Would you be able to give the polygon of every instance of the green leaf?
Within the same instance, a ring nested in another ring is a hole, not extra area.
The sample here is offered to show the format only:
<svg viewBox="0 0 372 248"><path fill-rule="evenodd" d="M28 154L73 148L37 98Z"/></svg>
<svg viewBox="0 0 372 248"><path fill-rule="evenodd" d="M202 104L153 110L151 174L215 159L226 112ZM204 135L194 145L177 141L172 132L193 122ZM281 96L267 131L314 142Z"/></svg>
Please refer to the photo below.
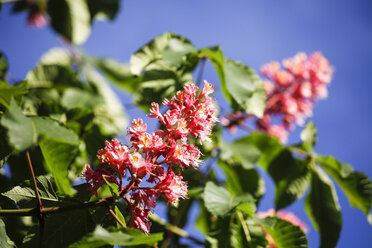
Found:
<svg viewBox="0 0 372 248"><path fill-rule="evenodd" d="M204 200L206 208L214 215L220 216L224 216L228 213L241 202L248 201L250 197L245 195L234 196L227 190L225 188L218 186L212 182L207 182L204 193Z"/></svg>
<svg viewBox="0 0 372 248"><path fill-rule="evenodd" d="M273 238L275 245L279 248L297 248L301 247L305 248L308 247L308 244L306 236L299 226L296 226L289 222L275 217L267 217L263 219L256 218L255 221L263 227L269 235Z"/></svg>
<svg viewBox="0 0 372 248"><path fill-rule="evenodd" d="M91 19L95 18L104 19L114 20L119 10L120 1L118 0L87 0L87 3L89 8Z"/></svg>
<svg viewBox="0 0 372 248"><path fill-rule="evenodd" d="M260 151L261 152L261 156L257 162L264 170L268 170L269 167L273 160L285 149L286 149L277 139L270 136L264 133L258 132L254 132L248 136L244 137L246 143L250 143L255 145Z"/></svg>
<svg viewBox="0 0 372 248"><path fill-rule="evenodd" d="M6 74L8 69L8 64L7 59L4 53L0 52L0 80L4 80ZM0 5L0 11L1 9L1 3Z"/></svg>
<svg viewBox="0 0 372 248"><path fill-rule="evenodd" d="M30 88L35 88L40 87L45 88L49 88L61 85L66 85L70 86L75 83L75 79L72 71L68 68L63 65L49 64L40 64L29 72L26 77Z"/></svg>
<svg viewBox="0 0 372 248"><path fill-rule="evenodd" d="M67 142L53 138L43 137L39 142L40 147L44 157L46 169L51 172L54 177L59 191L64 194L71 195L74 193L71 189L71 184L68 178L68 170L69 166L73 159L76 155L77 146Z"/></svg>
<svg viewBox="0 0 372 248"><path fill-rule="evenodd" d="M263 179L259 176L258 172L254 169L246 169L238 163L227 163L219 159L218 163L219 167L221 167L224 172L226 176L226 186L228 190L232 193L237 195L245 193L250 193L255 199L259 200L263 195L265 191L265 187Z"/></svg>
<svg viewBox="0 0 372 248"><path fill-rule="evenodd" d="M29 148L36 143L37 138L37 134L36 129L31 120L24 116L21 110L17 105L15 100L11 99L8 111L6 112L1 120L1 125L7 129L7 135L10 143L13 147L19 151L21 151Z"/></svg>
<svg viewBox="0 0 372 248"><path fill-rule="evenodd" d="M317 141L317 131L315 125L311 120L310 122L308 122L303 130L300 135L301 139L303 143L302 145L305 149L307 151L311 151L312 149L315 145Z"/></svg>
<svg viewBox="0 0 372 248"><path fill-rule="evenodd" d="M81 108L85 108L92 109L96 106L103 103L103 101L101 97L88 91L89 90L83 90L76 88L71 88L73 87L66 89L63 94L61 101L62 106L66 107L68 109Z"/></svg>
<svg viewBox="0 0 372 248"><path fill-rule="evenodd" d="M77 209L73 211L60 212L45 216L45 223L42 243L43 247L64 248L76 242L82 238L86 235L94 230L94 224L88 209ZM24 239L22 247L26 248L30 248L39 247L39 226L33 226Z"/></svg>
<svg viewBox="0 0 372 248"><path fill-rule="evenodd" d="M335 247L339 238L342 224L342 219L341 212L336 192L333 184L326 174L318 167L313 169L311 179L311 189L305 201L305 209L311 220L314 226L320 233L320 247L322 248Z"/></svg>
<svg viewBox="0 0 372 248"><path fill-rule="evenodd" d="M0 80L0 104L4 105L7 108L9 108L10 103L11 99L17 97L17 96L21 96L28 93L28 86L27 81L23 81L20 83L13 86L9 85L5 82Z"/></svg>
<svg viewBox="0 0 372 248"><path fill-rule="evenodd" d="M275 208L278 210L286 207L293 203L296 200L302 197L309 185L310 174L309 171L308 161L305 160L303 161L296 159L295 160L294 164L286 164L288 165L293 165L289 167L278 166L278 170L282 169L286 171L286 176L281 178L281 179L276 181L275 196Z"/></svg>
<svg viewBox="0 0 372 248"><path fill-rule="evenodd" d="M144 73L143 77L143 81L138 87L137 91L134 96L135 103L141 106L143 110L148 111L150 106L152 102L161 102L165 98L169 98L173 96L177 90L181 90L183 85L181 82L178 82L177 73L171 70L149 70Z"/></svg>
<svg viewBox="0 0 372 248"><path fill-rule="evenodd" d="M5 225L2 219L0 217L0 247L5 248L10 248L15 247L14 243L10 240L6 233Z"/></svg>
<svg viewBox="0 0 372 248"><path fill-rule="evenodd" d="M87 3L85 0L49 0L48 3L48 13L51 18L51 25L55 31L71 42L78 45L84 43L90 33L90 23L91 19Z"/></svg>
<svg viewBox="0 0 372 248"><path fill-rule="evenodd" d="M101 59L96 58L92 60L93 64L99 68L109 80L128 92L133 93L137 90L138 84L143 80L140 76L132 74L130 67L126 65L112 59L107 58Z"/></svg>
<svg viewBox="0 0 372 248"><path fill-rule="evenodd" d="M130 246L143 245L154 246L164 238L162 233L147 235L142 232L138 230L132 229L125 229L120 230L112 228L107 230L99 226L97 226L93 233L89 234L79 241L71 245L70 248L89 248L100 247L104 245L120 245L125 247Z"/></svg>
<svg viewBox="0 0 372 248"><path fill-rule="evenodd" d="M255 145L250 143L246 138L241 138L231 143L227 143L225 142L221 139L220 138L219 143L221 154L221 156L220 154L222 160L226 160L231 159L237 162L241 163L244 169L252 169L260 157L261 154L259 150Z"/></svg>
<svg viewBox="0 0 372 248"><path fill-rule="evenodd" d="M143 70L148 69L153 69L177 68L182 65L184 56L185 56L189 53L195 53L196 51L195 47L191 43L188 39L179 35L173 33L167 32L157 37L145 45L141 48L134 54L132 56L130 60L130 67L133 74L139 75Z"/></svg>
<svg viewBox="0 0 372 248"><path fill-rule="evenodd" d="M42 55L42 56L39 63L43 65L58 65L64 67L68 67L71 65L72 61L72 59L70 55L68 50L60 47L57 47L49 49L45 54Z"/></svg>
<svg viewBox="0 0 372 248"><path fill-rule="evenodd" d="M89 81L93 86L97 88L97 92L102 98L104 103L99 107L94 109L95 116L94 123L98 124L100 128L102 133L106 135L115 135L126 132L124 131L128 125L128 119L124 107L116 94L110 86L102 76L96 71L89 67L84 70Z"/></svg>
<svg viewBox="0 0 372 248"><path fill-rule="evenodd" d="M316 162L329 174L330 174L339 185L346 195L349 201L352 206L360 209L368 216L369 212L371 208L372 200L372 183L367 175L361 172L353 171L353 168L349 164L341 163L336 159L330 156L316 156Z"/></svg>
<svg viewBox="0 0 372 248"><path fill-rule="evenodd" d="M234 111L243 111L247 113L255 115L260 118L262 117L265 109L266 103L266 94L262 84L261 80L254 70L243 64L239 62L229 59L225 59L225 75L226 87L231 96L234 101L229 103L231 103Z"/></svg>

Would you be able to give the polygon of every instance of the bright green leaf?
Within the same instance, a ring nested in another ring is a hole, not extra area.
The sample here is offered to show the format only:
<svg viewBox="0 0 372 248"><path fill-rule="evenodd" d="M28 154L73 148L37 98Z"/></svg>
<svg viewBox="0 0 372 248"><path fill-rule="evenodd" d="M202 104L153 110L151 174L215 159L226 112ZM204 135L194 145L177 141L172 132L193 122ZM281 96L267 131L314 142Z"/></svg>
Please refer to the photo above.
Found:
<svg viewBox="0 0 372 248"><path fill-rule="evenodd" d="M96 106L102 103L103 103L103 101L101 97L94 94L90 92L89 91L71 87L71 88L66 89L63 94L61 101L62 106L66 107L67 109L80 108L85 108L92 109Z"/></svg>
<svg viewBox="0 0 372 248"><path fill-rule="evenodd" d="M72 59L70 55L68 50L63 48L57 47L53 48L52 48L49 50L44 54L42 56L39 63L43 65L57 65L65 67L69 67L71 65L72 61Z"/></svg>
<svg viewBox="0 0 372 248"><path fill-rule="evenodd" d="M75 44L82 44L86 40L90 33L90 24L91 19L88 7L86 0L49 0L48 3L48 13L51 18L51 25L55 31L61 35L68 40Z"/></svg>
<svg viewBox="0 0 372 248"><path fill-rule="evenodd" d="M303 130L300 135L301 139L303 143L302 145L304 146L305 150L309 151L313 149L311 148L314 147L317 141L317 130L314 123L311 121L309 122L308 122Z"/></svg>
<svg viewBox="0 0 372 248"><path fill-rule="evenodd" d="M206 208L214 215L221 216L223 216L230 212L231 210L241 202L247 200L247 198L241 195L242 196L234 196L228 191L225 188L218 186L212 182L208 182L206 185L204 193L204 200Z"/></svg>
<svg viewBox="0 0 372 248"><path fill-rule="evenodd" d="M52 65L46 64L40 64L29 72L26 77L30 88L35 88L39 87L46 88L55 87L59 85L64 85L68 84L70 86L75 83L75 79L72 71L68 68L63 65L59 65L53 64Z"/></svg>
<svg viewBox="0 0 372 248"><path fill-rule="evenodd" d="M259 150L255 145L250 143L246 138L242 138L230 143L228 143L224 142L221 138L219 143L221 154L221 159L226 160L231 159L233 160L241 163L244 169L252 169L260 157L261 154Z"/></svg>
<svg viewBox="0 0 372 248"><path fill-rule="evenodd" d="M306 236L299 226L296 226L289 222L275 217L267 217L263 219L256 218L255 221L262 226L271 237L272 237L275 244L278 248L300 248L300 247L304 248L308 247L308 244Z"/></svg>
<svg viewBox="0 0 372 248"><path fill-rule="evenodd" d="M226 86L227 90L232 97L233 101L231 103L234 111L243 111L247 113L256 115L258 117L262 117L266 104L266 94L264 90L263 85L260 78L252 69L245 65L239 62L229 59L225 59L224 63L225 65L225 76Z"/></svg>
<svg viewBox="0 0 372 248"><path fill-rule="evenodd" d="M21 151L29 148L36 143L37 139L37 134L36 129L31 120L24 116L20 108L16 104L15 100L11 100L9 108L7 112L6 112L1 120L1 125L5 127L7 130L9 142L13 147L19 151Z"/></svg>
<svg viewBox="0 0 372 248"><path fill-rule="evenodd" d="M329 174L330 174L339 185L346 195L351 205L360 209L367 215L368 215L371 208L372 200L372 183L367 175L361 172L353 171L353 168L349 164L341 163L336 159L330 156L316 156L316 162Z"/></svg>
<svg viewBox="0 0 372 248"><path fill-rule="evenodd" d="M104 245L120 245L125 247L128 246L144 245L153 246L163 239L163 234L159 233L147 235L142 232L138 230L133 229L129 229L119 230L112 228L108 230L101 227L97 226L93 233L89 234L79 241L71 245L70 248L89 248L100 247Z"/></svg>
<svg viewBox="0 0 372 248"><path fill-rule="evenodd" d="M196 50L189 40L184 37L180 36L176 34L167 32L157 37L145 45L141 48L134 54L132 56L130 60L130 67L133 74L139 75L143 70L147 69L152 70L156 69L175 68L175 69L182 65L183 61L183 57L190 53L195 53Z"/></svg>
<svg viewBox="0 0 372 248"><path fill-rule="evenodd" d="M320 248L332 248L336 246L340 234L342 223L342 219L341 212L336 192L333 184L327 175L320 168L316 167L312 172L311 181L311 189L305 201L305 209L311 220L314 226L320 233Z"/></svg>

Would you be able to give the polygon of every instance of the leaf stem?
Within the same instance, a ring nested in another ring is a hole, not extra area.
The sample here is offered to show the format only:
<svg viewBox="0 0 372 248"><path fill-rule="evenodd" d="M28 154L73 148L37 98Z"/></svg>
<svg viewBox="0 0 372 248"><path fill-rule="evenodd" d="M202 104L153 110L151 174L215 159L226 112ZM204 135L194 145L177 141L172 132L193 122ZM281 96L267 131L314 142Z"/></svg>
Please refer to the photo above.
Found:
<svg viewBox="0 0 372 248"><path fill-rule="evenodd" d="M196 81L198 86L200 86L201 85L201 81L203 76L204 70L205 68L206 58L201 58L201 62L199 71L197 79L197 81Z"/></svg>
<svg viewBox="0 0 372 248"><path fill-rule="evenodd" d="M109 212L121 226L125 228L126 226L118 217L115 213L111 208L109 208Z"/></svg>
<svg viewBox="0 0 372 248"><path fill-rule="evenodd" d="M249 230L246 221L245 223L244 217L241 211L239 210L238 209L237 214L238 216L242 225L243 230L245 234L248 244L249 243L251 242L251 238Z"/></svg>

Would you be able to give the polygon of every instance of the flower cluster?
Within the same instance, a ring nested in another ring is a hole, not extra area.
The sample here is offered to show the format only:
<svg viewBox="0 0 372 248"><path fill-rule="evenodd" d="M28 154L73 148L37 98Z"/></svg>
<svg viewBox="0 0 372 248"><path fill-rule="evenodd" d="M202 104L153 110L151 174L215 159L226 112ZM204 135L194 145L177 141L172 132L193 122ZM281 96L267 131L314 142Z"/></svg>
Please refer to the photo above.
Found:
<svg viewBox="0 0 372 248"><path fill-rule="evenodd" d="M142 119L133 120L129 131L131 146L124 145L115 138L110 142L106 141L106 147L98 151L98 156L101 166L94 171L87 163L84 173L85 180L90 184L89 191L97 196L97 190L107 182L118 184L120 196L128 203L128 209L132 215L130 226L139 228L148 234L151 223L148 218L149 213L156 205L155 197L164 197L169 204L177 205L179 198L187 198L187 185L180 174L174 173L173 168L178 167L186 170L189 166L198 167L201 162L200 157L200 150L195 146L189 143L189 137L199 138L200 143L210 140L208 136L215 121L213 99L209 96L213 91L213 85L206 82L202 90L199 94L199 88L193 84L186 84L183 91L178 91L175 97L163 100L163 105L169 108L165 113L161 115L158 103L152 103L152 107L148 116L152 118L157 118L164 128L151 133L147 133L147 126ZM129 181L124 187L122 182L125 178ZM139 185L146 180L146 186Z"/></svg>
<svg viewBox="0 0 372 248"><path fill-rule="evenodd" d="M299 226L304 233L308 233L308 228L305 223L292 213L281 210L277 212L276 213L274 209L269 209L268 211L264 212L259 212L256 214L258 218L261 218L278 216L280 219L285 220L296 226ZM271 236L267 233L266 234L266 239L267 239L269 243L267 247L268 248L277 248L274 241Z"/></svg>
<svg viewBox="0 0 372 248"><path fill-rule="evenodd" d="M263 118L256 120L256 126L258 130L263 131L285 143L288 136L288 132L294 128L296 123L302 125L307 117L312 116L312 108L315 101L327 97L327 87L331 80L333 71L329 61L323 56L321 52L316 52L308 56L304 53L298 53L292 58L288 58L283 60L282 64L284 68L282 70L279 62L272 62L263 66L260 72L270 80L264 81L264 86L267 97L267 102ZM235 113L227 116L221 121L226 126L233 130L237 125L241 124L244 120L253 117L247 114ZM274 119L278 119L280 123L274 125Z"/></svg>

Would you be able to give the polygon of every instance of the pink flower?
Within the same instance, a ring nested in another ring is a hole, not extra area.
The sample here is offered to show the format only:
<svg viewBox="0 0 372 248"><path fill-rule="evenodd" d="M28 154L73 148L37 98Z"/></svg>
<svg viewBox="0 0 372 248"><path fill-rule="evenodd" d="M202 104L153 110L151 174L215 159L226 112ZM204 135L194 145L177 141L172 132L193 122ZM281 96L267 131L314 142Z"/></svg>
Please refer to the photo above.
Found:
<svg viewBox="0 0 372 248"><path fill-rule="evenodd" d="M163 194L165 199L171 204L176 206L178 203L179 198L187 198L187 186L186 182L182 181L182 176L178 175L175 175L173 171L169 168L165 179L159 183L156 187L159 191L157 191Z"/></svg>
<svg viewBox="0 0 372 248"><path fill-rule="evenodd" d="M129 154L129 148L116 139L112 139L111 143L107 141L106 140L106 145L104 149L100 149L97 156L100 161L100 163L106 163L112 167L119 175L123 176L125 175L125 171L129 162L128 158Z"/></svg>
<svg viewBox="0 0 372 248"><path fill-rule="evenodd" d="M92 170L89 164L86 164L83 173L84 178L85 176L86 182L90 184L90 187L88 187L88 191L98 197L98 195L97 191L104 183L105 185L105 181L103 178L104 175L106 179L107 180L112 183L117 183L116 179L107 170L101 169Z"/></svg>

